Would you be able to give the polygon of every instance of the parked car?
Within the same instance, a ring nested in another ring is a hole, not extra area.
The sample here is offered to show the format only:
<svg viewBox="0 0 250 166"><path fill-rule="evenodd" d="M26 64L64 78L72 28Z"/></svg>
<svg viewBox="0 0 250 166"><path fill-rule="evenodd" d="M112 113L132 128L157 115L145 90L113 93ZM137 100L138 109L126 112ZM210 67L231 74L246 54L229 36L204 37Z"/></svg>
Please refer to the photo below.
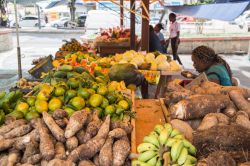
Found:
<svg viewBox="0 0 250 166"><path fill-rule="evenodd" d="M180 15L178 16L177 16L176 20L178 21L176 22L183 23L191 23L195 22L195 19L194 18L189 16Z"/></svg>
<svg viewBox="0 0 250 166"><path fill-rule="evenodd" d="M80 15L77 19L77 23L79 27L85 27L85 24L87 16L85 13L84 15Z"/></svg>
<svg viewBox="0 0 250 166"><path fill-rule="evenodd" d="M37 16L24 16L26 17L22 17L19 21L19 27L38 27L39 25L39 21ZM16 25L16 24L15 20L12 20L9 24L10 27L15 27ZM44 19L40 19L41 26L45 26L46 24Z"/></svg>
<svg viewBox="0 0 250 166"><path fill-rule="evenodd" d="M51 22L50 23L49 22L50 26L57 28L62 27L67 27L67 23L71 20L70 19L69 17L63 17L59 19Z"/></svg>

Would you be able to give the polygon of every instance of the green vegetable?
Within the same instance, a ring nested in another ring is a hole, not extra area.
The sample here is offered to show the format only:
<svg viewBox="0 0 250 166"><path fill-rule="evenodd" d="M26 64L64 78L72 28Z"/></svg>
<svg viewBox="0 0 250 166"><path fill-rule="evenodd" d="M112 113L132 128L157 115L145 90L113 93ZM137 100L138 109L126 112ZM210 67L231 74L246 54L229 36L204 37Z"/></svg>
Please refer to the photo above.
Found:
<svg viewBox="0 0 250 166"><path fill-rule="evenodd" d="M0 125L2 125L4 123L5 115L4 111L2 110L0 110Z"/></svg>

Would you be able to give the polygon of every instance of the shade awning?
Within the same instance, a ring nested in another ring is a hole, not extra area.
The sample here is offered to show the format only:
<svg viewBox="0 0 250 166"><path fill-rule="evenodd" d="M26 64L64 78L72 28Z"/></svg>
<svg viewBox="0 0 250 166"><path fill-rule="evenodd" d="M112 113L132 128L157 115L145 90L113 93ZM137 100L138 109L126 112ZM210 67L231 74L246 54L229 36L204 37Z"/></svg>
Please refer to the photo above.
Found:
<svg viewBox="0 0 250 166"><path fill-rule="evenodd" d="M246 1L242 2L232 2L226 3L206 4L202 5L186 6L165 6L173 12L179 14L190 16L197 18L211 19L215 19L225 21L231 21L233 20L243 13L249 4L250 3L249 1Z"/></svg>

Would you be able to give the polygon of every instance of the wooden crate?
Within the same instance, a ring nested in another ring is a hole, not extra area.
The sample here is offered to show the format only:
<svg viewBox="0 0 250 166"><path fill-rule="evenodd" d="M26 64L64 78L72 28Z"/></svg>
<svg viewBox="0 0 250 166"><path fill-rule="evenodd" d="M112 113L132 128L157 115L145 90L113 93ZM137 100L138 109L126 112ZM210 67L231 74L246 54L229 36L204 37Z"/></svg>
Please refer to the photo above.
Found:
<svg viewBox="0 0 250 166"><path fill-rule="evenodd" d="M146 99L144 100L135 100L133 109L136 113L136 118L131 121L132 124L134 128L133 129L131 136L131 148L132 154L137 154L136 149L139 144L143 142L143 138L151 132L157 124L163 124L166 122L163 113L161 105L159 100L151 99Z"/></svg>
<svg viewBox="0 0 250 166"><path fill-rule="evenodd" d="M170 123L171 119L170 113L168 108L166 106L164 102L164 98L160 98L160 100L159 98L162 109L163 113L167 123Z"/></svg>

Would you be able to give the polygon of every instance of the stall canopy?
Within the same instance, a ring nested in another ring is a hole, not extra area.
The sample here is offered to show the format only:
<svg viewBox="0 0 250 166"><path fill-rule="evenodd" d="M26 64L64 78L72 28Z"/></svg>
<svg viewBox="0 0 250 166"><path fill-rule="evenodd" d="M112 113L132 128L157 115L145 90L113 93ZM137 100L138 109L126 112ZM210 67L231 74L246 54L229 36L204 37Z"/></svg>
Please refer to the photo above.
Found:
<svg viewBox="0 0 250 166"><path fill-rule="evenodd" d="M202 5L186 6L165 6L173 12L176 13L184 15L191 16L197 18L211 19L215 19L225 21L231 21L233 20L243 13L246 9L250 2L249 0L248 1L244 1L238 2L238 1L222 3L218 3Z"/></svg>

